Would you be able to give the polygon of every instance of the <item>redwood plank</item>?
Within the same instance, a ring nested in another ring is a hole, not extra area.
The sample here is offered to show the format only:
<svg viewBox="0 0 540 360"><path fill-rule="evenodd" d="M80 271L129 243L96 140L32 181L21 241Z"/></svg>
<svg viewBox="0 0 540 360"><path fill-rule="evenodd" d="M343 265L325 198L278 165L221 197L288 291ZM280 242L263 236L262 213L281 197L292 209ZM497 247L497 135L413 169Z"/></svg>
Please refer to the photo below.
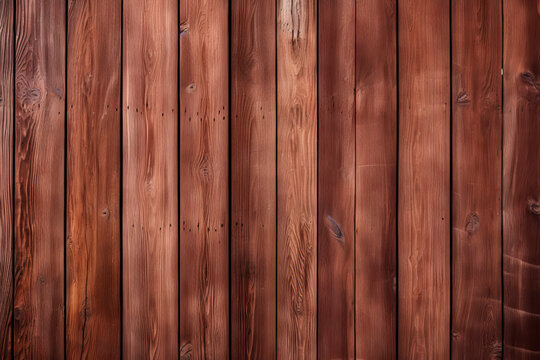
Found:
<svg viewBox="0 0 540 360"><path fill-rule="evenodd" d="M390 359L396 357L396 273L397 269L396 254L396 205L397 109L396 44L396 0L357 0L356 7L356 206L356 340L356 359Z"/></svg>
<svg viewBox="0 0 540 360"><path fill-rule="evenodd" d="M398 4L399 60L399 155L398 216L398 295L398 354L404 358L420 358L439 359L448 358L450 354L450 155L450 51L449 1L445 0L400 0Z"/></svg>
<svg viewBox="0 0 540 360"><path fill-rule="evenodd" d="M14 353L16 358L47 358L62 359L64 355L64 147L65 115L65 53L66 3L61 0L53 0L46 2L35 0L19 0L16 7L16 87L15 91L16 107L15 153L15 268L14 331Z"/></svg>
<svg viewBox="0 0 540 360"><path fill-rule="evenodd" d="M121 124L120 112L121 30L121 0L74 0L69 2L68 15L67 145L66 258L66 353L68 358L120 358L121 350L120 216Z"/></svg>
<svg viewBox="0 0 540 360"><path fill-rule="evenodd" d="M318 29L319 43L319 70L318 109L319 113L318 208L318 306L318 357L322 359L349 359L355 357L355 322L354 263L355 235L354 231L355 193L355 109L354 105L355 69L355 0L334 1L330 0L319 0L319 25Z"/></svg>
<svg viewBox="0 0 540 360"><path fill-rule="evenodd" d="M180 124L180 217L181 221L180 244L180 280L180 355L182 359L227 359L229 355L229 331L228 314L229 310L228 249L229 245L228 190L228 130L229 126L228 105L228 0L187 0L181 1L180 18L180 101L181 105Z"/></svg>
<svg viewBox="0 0 540 360"><path fill-rule="evenodd" d="M14 122L13 99L14 91L13 82L14 76L13 71L14 65L13 61L14 45L13 23L14 19L14 4L13 0L0 1L0 110L0 295L0 359L12 359L12 334L13 284L13 201L12 197L13 189L13 126Z"/></svg>
<svg viewBox="0 0 540 360"><path fill-rule="evenodd" d="M313 0L278 0L277 44L278 142L278 157L277 161L278 175L278 248L277 263L278 275L277 282L278 320L277 331L278 359L315 359L317 354L316 336L317 326L317 147L317 2Z"/></svg>
<svg viewBox="0 0 540 360"><path fill-rule="evenodd" d="M501 191L502 81L501 74L502 20L500 3L477 0L453 0L452 5L452 68L453 139L452 148L453 169L452 210L453 262L452 359L472 358L477 359L500 358L502 350L501 217Z"/></svg>
<svg viewBox="0 0 540 360"><path fill-rule="evenodd" d="M276 77L275 0L233 0L231 4L231 227L231 280L231 359L271 359L276 357L276 169Z"/></svg>
<svg viewBox="0 0 540 360"><path fill-rule="evenodd" d="M519 0L503 0L504 22L504 132L503 155L503 227L504 335L504 356L513 359L540 359L540 344L538 335L540 331L540 260L540 248L538 244L540 237L540 160L540 149L538 140L540 136L540 46L540 9L537 1Z"/></svg>
<svg viewBox="0 0 540 360"><path fill-rule="evenodd" d="M123 65L123 353L126 358L178 358L178 153L177 116L178 94L177 88L178 54L178 2L174 0L133 0L124 2Z"/></svg>

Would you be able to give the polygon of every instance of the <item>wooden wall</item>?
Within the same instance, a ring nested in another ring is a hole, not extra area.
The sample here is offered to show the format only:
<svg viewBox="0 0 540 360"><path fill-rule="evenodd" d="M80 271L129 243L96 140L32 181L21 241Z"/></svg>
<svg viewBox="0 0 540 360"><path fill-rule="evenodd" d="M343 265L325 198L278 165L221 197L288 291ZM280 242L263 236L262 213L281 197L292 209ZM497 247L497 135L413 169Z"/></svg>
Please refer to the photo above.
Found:
<svg viewBox="0 0 540 360"><path fill-rule="evenodd" d="M0 359L48 358L125 359L540 359L540 1L531 0L0 0Z"/></svg>

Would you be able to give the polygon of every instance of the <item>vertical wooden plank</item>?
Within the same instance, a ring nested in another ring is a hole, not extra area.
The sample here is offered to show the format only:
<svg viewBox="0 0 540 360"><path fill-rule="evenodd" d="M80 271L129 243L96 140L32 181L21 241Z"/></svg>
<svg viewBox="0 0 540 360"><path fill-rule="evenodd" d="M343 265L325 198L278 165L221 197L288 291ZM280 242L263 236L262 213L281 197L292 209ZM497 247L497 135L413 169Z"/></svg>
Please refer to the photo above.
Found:
<svg viewBox="0 0 540 360"><path fill-rule="evenodd" d="M35 0L18 0L16 8L16 90L15 169L15 278L14 323L14 350L16 358L47 358L62 359L64 355L64 150L65 114L65 51L66 5L64 0L53 0L46 2Z"/></svg>
<svg viewBox="0 0 540 360"><path fill-rule="evenodd" d="M181 221L180 244L181 265L180 310L180 355L182 359L227 359L229 355L228 318L229 309L228 256L229 239L228 198L228 31L228 0L182 0L180 12L180 102L181 106L180 123L180 217Z"/></svg>
<svg viewBox="0 0 540 360"><path fill-rule="evenodd" d="M356 268L356 359L390 359L396 357L396 203L397 107L396 48L396 0L356 0L356 166Z"/></svg>
<svg viewBox="0 0 540 360"><path fill-rule="evenodd" d="M318 357L322 359L349 359L355 356L354 270L355 156L355 108L354 104L355 70L355 0L336 1L328 0L319 0L319 18L319 75L318 104L319 118L318 225Z"/></svg>
<svg viewBox="0 0 540 360"><path fill-rule="evenodd" d="M500 358L502 350L501 261L501 180L502 90L501 67L502 27L501 4L495 1L471 0L453 0L452 5L452 102L453 106L452 137L453 170L452 209L453 262L452 359L472 358L477 359Z"/></svg>
<svg viewBox="0 0 540 360"><path fill-rule="evenodd" d="M123 67L123 353L126 358L176 358L178 354L178 155L177 115L178 95L177 87L178 55L178 2L174 0L132 0L124 2Z"/></svg>
<svg viewBox="0 0 540 360"><path fill-rule="evenodd" d="M13 61L14 37L13 31L14 9L14 4L13 0L0 1L0 139L0 294L0 358L5 359L12 359L12 329L13 289L13 260L12 256L13 242L13 201L12 197L13 187L13 98L14 91L13 84L13 73L14 65Z"/></svg>
<svg viewBox="0 0 540 360"><path fill-rule="evenodd" d="M278 359L315 359L317 354L316 338L317 322L317 176L317 2L313 0L279 0L277 19L277 70L278 74L277 89L278 118L277 122L278 136L278 186L278 266L277 292L278 314L277 337Z"/></svg>
<svg viewBox="0 0 540 360"><path fill-rule="evenodd" d="M120 109L121 33L121 0L73 0L69 2L68 14L67 147L67 181L66 288L66 353L68 358L120 358L121 349L120 242L120 205L121 128Z"/></svg>
<svg viewBox="0 0 540 360"><path fill-rule="evenodd" d="M449 12L450 5L447 0L400 0L398 4L399 58L399 155L398 216L398 286L398 352L402 358L448 358L450 350L450 170L450 56Z"/></svg>
<svg viewBox="0 0 540 360"><path fill-rule="evenodd" d="M231 299L231 359L271 359L276 357L276 77L275 0L233 0L231 4L231 197L231 293Z"/></svg>
<svg viewBox="0 0 540 360"><path fill-rule="evenodd" d="M504 258L503 265L504 297L504 356L510 359L540 359L540 344L538 335L540 331L540 250L538 243L540 235L540 156L539 138L540 132L540 2L528 0L503 0L504 24L504 132L503 155L503 245Z"/></svg>

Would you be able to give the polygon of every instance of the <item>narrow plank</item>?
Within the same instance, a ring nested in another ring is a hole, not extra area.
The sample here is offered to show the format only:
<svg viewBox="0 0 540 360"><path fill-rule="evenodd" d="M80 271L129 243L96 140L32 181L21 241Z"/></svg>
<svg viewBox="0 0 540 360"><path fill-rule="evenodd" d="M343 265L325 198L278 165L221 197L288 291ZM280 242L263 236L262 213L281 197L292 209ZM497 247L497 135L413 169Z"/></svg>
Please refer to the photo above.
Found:
<svg viewBox="0 0 540 360"><path fill-rule="evenodd" d="M180 217L181 221L180 244L180 355L182 359L227 359L229 355L229 286L228 249L229 245L228 190L228 136L229 124L228 107L228 0L187 0L181 1L180 16L180 102L181 106L180 123Z"/></svg>
<svg viewBox="0 0 540 360"><path fill-rule="evenodd" d="M276 133L276 77L275 0L233 0L231 4L231 225L231 299L231 359L271 359L276 357Z"/></svg>
<svg viewBox="0 0 540 360"><path fill-rule="evenodd" d="M540 359L540 344L538 336L540 331L540 250L538 243L540 236L540 157L539 139L540 135L540 46L540 5L537 1L521 0L503 0L504 24L504 106L503 181L503 229L504 333L504 356L510 359Z"/></svg>
<svg viewBox="0 0 540 360"><path fill-rule="evenodd" d="M350 359L355 357L354 264L355 235L354 231L355 193L355 109L354 105L355 69L355 0L338 1L328 0L319 0L319 70L318 109L319 113L318 210L318 308L318 357L322 359Z"/></svg>
<svg viewBox="0 0 540 360"><path fill-rule="evenodd" d="M477 0L453 0L452 5L452 101L453 111L452 132L453 186L452 190L453 282L452 332L452 359L472 358L476 359L501 358L502 348L501 219L501 192L502 80L501 76L502 20L500 3Z"/></svg>
<svg viewBox="0 0 540 360"><path fill-rule="evenodd" d="M14 89L13 84L13 62L14 36L13 32L14 4L13 0L0 1L0 140L0 295L0 358L5 359L12 359L12 329L13 289L13 251L13 201L12 197L13 187L13 102Z"/></svg>
<svg viewBox="0 0 540 360"><path fill-rule="evenodd" d="M71 0L68 9L68 32L67 127L66 262L66 353L68 358L120 358L121 351L120 214L121 127L120 108L121 34L121 0Z"/></svg>
<svg viewBox="0 0 540 360"><path fill-rule="evenodd" d="M398 203L398 295L398 354L405 358L420 358L439 359L448 358L450 354L450 174L450 65L449 0L402 0L398 2L399 62L399 156Z"/></svg>
<svg viewBox="0 0 540 360"><path fill-rule="evenodd" d="M178 354L178 151L177 116L178 94L178 2L174 0L133 0L123 2L123 152L123 353L126 358L176 358Z"/></svg>
<svg viewBox="0 0 540 360"><path fill-rule="evenodd" d="M278 321L277 328L277 357L281 359L315 359L317 354L316 334L317 326L317 147L317 2L313 0L279 0L277 19L277 91L278 117L277 124L278 138L277 142L278 154L277 164L278 174L278 242L277 267L278 271L277 286Z"/></svg>
<svg viewBox="0 0 540 360"><path fill-rule="evenodd" d="M390 359L396 357L396 273L397 269L396 256L396 206L397 109L396 46L396 0L357 0L356 5L356 205L356 257L355 261L356 287L356 359Z"/></svg>
<svg viewBox="0 0 540 360"><path fill-rule="evenodd" d="M35 0L19 0L16 6L16 85L15 94L16 108L15 141L15 245L14 353L16 358L47 358L62 359L64 355L64 155L65 107L65 51L66 5L64 0L53 0L46 2Z"/></svg>

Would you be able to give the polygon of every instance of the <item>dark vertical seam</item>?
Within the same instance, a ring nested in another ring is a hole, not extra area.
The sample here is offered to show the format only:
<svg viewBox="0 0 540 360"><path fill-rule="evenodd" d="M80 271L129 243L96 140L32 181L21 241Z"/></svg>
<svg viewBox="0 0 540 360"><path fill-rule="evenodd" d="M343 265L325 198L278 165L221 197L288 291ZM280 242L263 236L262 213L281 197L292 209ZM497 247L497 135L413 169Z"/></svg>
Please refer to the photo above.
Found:
<svg viewBox="0 0 540 360"><path fill-rule="evenodd" d="M180 95L181 65L180 47L181 45L181 9L180 0L177 0L177 25L176 29L177 43L177 91L176 99L177 103L177 123L177 160L177 214L177 283L176 281L177 289L177 358L180 358L181 354L181 335L180 331L181 317L181 252L181 214L180 210L181 198L181 146L180 142L181 138L181 108L182 104Z"/></svg>
<svg viewBox="0 0 540 360"><path fill-rule="evenodd" d="M449 10L449 37L450 41L449 45L450 57L450 62L449 70L450 76L449 80L450 86L449 98L450 118L449 124L450 150L450 162L449 167L450 171L449 176L450 187L449 206L449 253L450 267L449 271L450 275L449 321L449 334L448 338L449 344L449 355L452 360L452 338L453 316L453 233L452 229L453 223L453 99L453 50L452 23L453 19L452 14L452 1L448 0Z"/></svg>
<svg viewBox="0 0 540 360"><path fill-rule="evenodd" d="M395 105L396 113L396 163L395 186L396 191L395 206L395 268L395 281L394 283L395 295L395 356L398 360L398 354L399 344L398 340L399 328L399 288L398 284L399 262L399 236L398 232L399 214L399 139L399 11L398 0L395 0L395 49L396 53L395 58L395 64L394 73L396 84L396 101Z"/></svg>
<svg viewBox="0 0 540 360"><path fill-rule="evenodd" d="M68 106L67 102L68 90L68 34L69 30L68 26L69 10L69 2L66 0L65 5L65 25L64 64L65 74L64 83L65 87L64 96L64 158L64 175L63 173L64 181L63 185L64 189L63 198L64 202L63 215L63 262L64 260L63 267L64 271L63 276L63 297L64 304L63 308L64 324L64 359L67 358L67 282L67 247L66 245L67 237L67 167L68 163L67 158L68 154L67 150L68 136ZM84 340L83 338L82 348L84 349ZM85 300L85 310L86 308L86 298Z"/></svg>
<svg viewBox="0 0 540 360"><path fill-rule="evenodd" d="M118 122L120 122L120 170L119 193L119 224L120 232L119 236L120 248L120 280L119 288L120 300L120 355L123 359L124 351L123 345L124 327L124 295L123 291L124 279L123 275L124 249L123 243L124 235L124 228L123 193L124 171L123 161L124 155L124 140L123 117L124 112L123 101L123 96L124 92L123 85L124 79L123 66L124 44L124 0L120 0L120 12L120 75L119 85L120 91L120 97L118 106L120 110Z"/></svg>
<svg viewBox="0 0 540 360"><path fill-rule="evenodd" d="M315 341L316 349L315 347L316 358L319 359L319 284L319 250L320 252L319 243L319 95L319 62L320 64L319 55L319 0L314 0L316 3L316 74L316 120L317 124L316 131L316 230L316 267L316 321Z"/></svg>
<svg viewBox="0 0 540 360"><path fill-rule="evenodd" d="M356 358L356 303L356 259L357 236L356 219L356 208L357 174L356 168L357 162L356 154L357 150L357 136L356 115L357 107L356 109L357 65L357 48L356 44L357 36L356 26L357 20L357 1L354 0L354 46L353 44L354 52L354 63L353 86L353 120L354 132L353 130L354 138L354 162L353 166L354 174L353 213L353 347L353 356L355 360Z"/></svg>

